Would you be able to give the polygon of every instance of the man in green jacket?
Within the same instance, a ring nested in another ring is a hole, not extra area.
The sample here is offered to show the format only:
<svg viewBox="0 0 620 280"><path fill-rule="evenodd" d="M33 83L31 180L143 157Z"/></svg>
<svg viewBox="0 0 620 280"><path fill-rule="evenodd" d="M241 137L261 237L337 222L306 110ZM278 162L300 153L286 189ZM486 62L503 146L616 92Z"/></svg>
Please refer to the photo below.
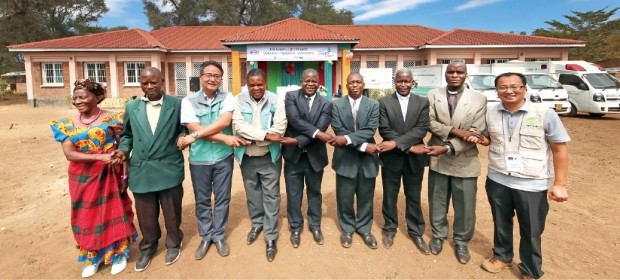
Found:
<svg viewBox="0 0 620 280"><path fill-rule="evenodd" d="M162 91L163 79L161 72L157 68L149 67L141 71L140 78L140 84L145 96L128 102L124 118L124 129L120 138L120 145L114 156L120 160L125 160L127 155L132 155L129 159L129 187L134 195L136 212L142 235L142 239L140 243L140 255L135 265L135 270L139 272L147 268L158 247L158 241L161 236L160 226L158 221L160 208L163 213L167 234L165 243L168 251L165 256L165 264L170 265L179 259L183 237L183 233L180 228L182 213L182 202L183 192L182 183L184 179L184 160L183 155L176 145L176 141L179 136L184 134L185 129L180 122L180 114L181 100L167 95Z"/></svg>

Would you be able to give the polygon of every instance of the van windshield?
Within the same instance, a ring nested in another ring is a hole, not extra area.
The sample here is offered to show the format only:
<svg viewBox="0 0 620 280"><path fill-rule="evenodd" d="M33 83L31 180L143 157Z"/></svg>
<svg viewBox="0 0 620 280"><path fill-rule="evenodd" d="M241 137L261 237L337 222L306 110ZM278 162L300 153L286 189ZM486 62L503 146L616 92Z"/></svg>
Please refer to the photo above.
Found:
<svg viewBox="0 0 620 280"><path fill-rule="evenodd" d="M615 88L620 88L620 81L617 80L610 76L609 74L605 73L598 73L594 74L584 74L584 76L594 88L600 89Z"/></svg>
<svg viewBox="0 0 620 280"><path fill-rule="evenodd" d="M526 75L526 78L528 86L533 89L562 89L562 87L560 83L552 77L548 75L534 75L528 74L530 75Z"/></svg>
<svg viewBox="0 0 620 280"><path fill-rule="evenodd" d="M468 76L469 83L471 86L473 90L481 91L488 90L493 90L495 89L494 82L495 76L493 75L470 75L472 76Z"/></svg>

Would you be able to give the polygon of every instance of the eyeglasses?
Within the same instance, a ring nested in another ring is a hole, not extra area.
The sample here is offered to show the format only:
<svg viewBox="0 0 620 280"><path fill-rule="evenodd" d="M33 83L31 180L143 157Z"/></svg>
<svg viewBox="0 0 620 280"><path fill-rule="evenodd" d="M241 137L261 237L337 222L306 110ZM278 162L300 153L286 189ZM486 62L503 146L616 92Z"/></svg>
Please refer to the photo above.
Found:
<svg viewBox="0 0 620 280"><path fill-rule="evenodd" d="M215 74L205 73L203 73L199 76L201 76L208 80L212 79L216 80L220 80L222 77L221 75Z"/></svg>
<svg viewBox="0 0 620 280"><path fill-rule="evenodd" d="M504 86L497 88L497 91L503 93L508 91L509 89L515 92L525 87L522 85L512 85L510 86Z"/></svg>

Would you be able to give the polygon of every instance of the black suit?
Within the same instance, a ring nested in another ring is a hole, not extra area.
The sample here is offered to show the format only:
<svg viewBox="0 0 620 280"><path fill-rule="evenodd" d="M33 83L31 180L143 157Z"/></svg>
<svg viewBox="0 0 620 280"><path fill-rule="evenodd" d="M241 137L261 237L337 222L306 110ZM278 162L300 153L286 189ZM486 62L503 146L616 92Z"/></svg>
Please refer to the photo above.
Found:
<svg viewBox="0 0 620 280"><path fill-rule="evenodd" d="M316 93L310 111L304 94L301 89L297 91L287 92L285 98L285 108L288 125L285 136L297 139L298 145L285 145L282 150L285 161L284 167L287 196L287 212L290 230L300 230L303 226L303 216L301 212L304 184L304 179L307 186L308 212L307 211L309 227L315 230L320 229L322 212L321 208L322 204L321 186L324 168L328 162L326 144L312 137L317 130L324 132L328 127L331 121L332 104L322 96Z"/></svg>
<svg viewBox="0 0 620 280"><path fill-rule="evenodd" d="M382 231L389 232L396 232L398 225L397 203L401 177L403 182L406 199L406 217L408 233L413 235L420 236L424 233L425 227L421 206L421 185L425 166L428 164L428 156L409 153L409 149L416 144L422 143L429 129L429 103L427 98L411 94L409 98L406 116L404 120L397 93L379 99L380 107L380 118L379 131L383 141L392 140L397 143L397 148L380 154L383 190L383 201L382 210L385 223Z"/></svg>

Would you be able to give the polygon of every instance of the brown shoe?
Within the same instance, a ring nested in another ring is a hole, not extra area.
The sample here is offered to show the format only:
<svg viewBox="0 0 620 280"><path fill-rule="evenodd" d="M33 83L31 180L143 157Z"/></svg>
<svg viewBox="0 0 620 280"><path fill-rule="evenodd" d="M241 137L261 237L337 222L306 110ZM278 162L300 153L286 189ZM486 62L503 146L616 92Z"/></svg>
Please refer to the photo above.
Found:
<svg viewBox="0 0 620 280"><path fill-rule="evenodd" d="M481 264L481 268L482 268L487 271L493 273L497 273L501 272L502 269L512 267L512 262L504 262L493 257L491 258L486 260Z"/></svg>

